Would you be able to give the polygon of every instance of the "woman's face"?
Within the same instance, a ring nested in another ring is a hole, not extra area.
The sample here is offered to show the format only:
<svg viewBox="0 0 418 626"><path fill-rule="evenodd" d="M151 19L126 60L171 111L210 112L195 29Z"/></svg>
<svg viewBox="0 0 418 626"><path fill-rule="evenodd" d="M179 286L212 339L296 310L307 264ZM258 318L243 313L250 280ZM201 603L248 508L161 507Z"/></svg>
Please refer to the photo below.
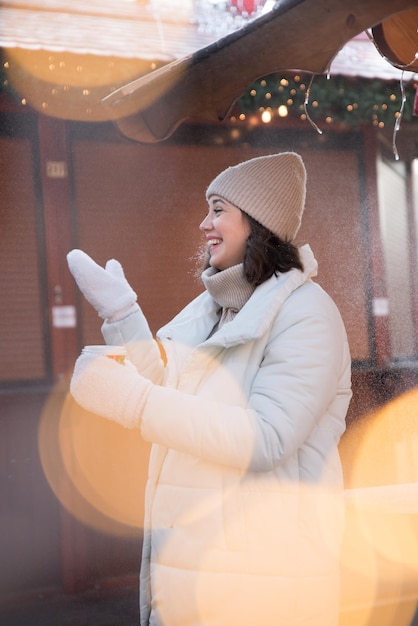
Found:
<svg viewBox="0 0 418 626"><path fill-rule="evenodd" d="M250 233L250 225L248 219L242 211L224 199L218 196L213 196L209 198L207 215L200 225L200 229L204 232L206 240L209 257L209 265L219 270L223 270L243 262L246 247L246 243Z"/></svg>

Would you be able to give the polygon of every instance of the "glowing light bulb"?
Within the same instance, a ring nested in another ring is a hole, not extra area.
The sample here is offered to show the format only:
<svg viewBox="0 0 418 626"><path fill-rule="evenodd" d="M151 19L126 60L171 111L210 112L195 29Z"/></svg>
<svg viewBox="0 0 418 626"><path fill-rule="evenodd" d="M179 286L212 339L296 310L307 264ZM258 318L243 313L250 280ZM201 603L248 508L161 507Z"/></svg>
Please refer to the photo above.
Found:
<svg viewBox="0 0 418 626"><path fill-rule="evenodd" d="M287 116L288 114L288 109L286 105L280 105L277 111L279 116L282 117L282 118Z"/></svg>
<svg viewBox="0 0 418 626"><path fill-rule="evenodd" d="M266 110L262 112L261 118L263 122L263 123L267 123L271 122L272 116L271 111L267 110Z"/></svg>

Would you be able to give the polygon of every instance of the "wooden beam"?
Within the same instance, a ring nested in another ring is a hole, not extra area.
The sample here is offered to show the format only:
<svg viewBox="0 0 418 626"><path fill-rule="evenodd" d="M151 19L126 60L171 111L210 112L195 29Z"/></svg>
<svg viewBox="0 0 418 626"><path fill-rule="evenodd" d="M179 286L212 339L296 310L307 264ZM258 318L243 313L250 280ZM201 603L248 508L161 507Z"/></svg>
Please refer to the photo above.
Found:
<svg viewBox="0 0 418 626"><path fill-rule="evenodd" d="M72 368L79 351L78 335L76 315L76 288L67 266L65 255L73 246L72 237L73 225L71 221L70 192L70 173L68 169L68 151L65 121L41 115L38 118L39 145L45 231L45 240L48 280L48 304L50 315L53 377L54 383L62 382L66 385L66 377Z"/></svg>
<svg viewBox="0 0 418 626"><path fill-rule="evenodd" d="M418 6L418 0L397 0L395 8L393 0L324 0L283 0L270 12L250 22L245 26L189 56L173 62L130 83L110 94L103 101L122 133L132 139L143 142L156 142L167 138L184 119L196 117L219 122L224 119L237 99L256 79L275 72L296 70L319 74L326 72L338 51L350 40L360 33L394 14Z"/></svg>

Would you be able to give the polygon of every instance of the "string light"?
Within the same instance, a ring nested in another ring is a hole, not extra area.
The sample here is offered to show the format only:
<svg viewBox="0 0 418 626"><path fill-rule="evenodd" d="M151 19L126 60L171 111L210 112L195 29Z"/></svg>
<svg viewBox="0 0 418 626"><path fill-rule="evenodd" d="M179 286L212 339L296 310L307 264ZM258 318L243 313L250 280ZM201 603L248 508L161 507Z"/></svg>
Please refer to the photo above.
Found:
<svg viewBox="0 0 418 626"><path fill-rule="evenodd" d="M268 124L266 123L270 123L272 118L272 114L270 110L264 110L261 115L262 122Z"/></svg>
<svg viewBox="0 0 418 626"><path fill-rule="evenodd" d="M314 129L320 134L322 134L322 131L317 125L311 118L309 114L307 109L309 102L311 87L313 82L314 76L313 74L308 87L307 90L306 88L304 103L304 110L306 117Z"/></svg>
<svg viewBox="0 0 418 626"><path fill-rule="evenodd" d="M416 89L416 84L405 82L402 75L400 97L392 83L385 81L346 78L342 77L306 76L297 73L293 75L270 75L259 80L238 100L235 112L237 121L253 125L261 121L266 124L292 115L303 121L308 121L318 133L323 134L317 123L319 119L328 124L340 124L344 126L358 127L368 123L381 129L387 124L394 123L393 150L397 160L396 137L403 120L412 121L411 91ZM102 99L98 95L102 86L94 83L102 79L88 67L89 58L80 59L68 53L47 53L43 50L39 57L36 51L26 51L37 73L32 76L23 74L17 58L13 57L14 50L9 50L10 58L4 58L0 65L0 87L11 94L21 106L31 106L55 115L59 108L59 115L68 119L90 119L99 121L96 104ZM99 62L115 76L119 76L119 59L103 58ZM141 61L144 74L157 68L157 62ZM111 84L107 84L103 87L109 94L118 84L114 79ZM20 71L22 75L18 90L13 79Z"/></svg>
<svg viewBox="0 0 418 626"><path fill-rule="evenodd" d="M402 119L405 105L406 101L406 95L404 83L404 73L403 71L400 79L401 101L401 106L399 114L396 118L393 133L392 143L393 151L395 158L395 160L399 160L399 155L396 144L396 136L400 129Z"/></svg>
<svg viewBox="0 0 418 626"><path fill-rule="evenodd" d="M262 79L253 84L237 103L238 110L248 113L258 113L261 121L262 112L269 106L272 111L272 120L293 115L304 121L309 121L316 129L318 120L323 120L327 124L340 125L344 127L358 128L367 124L382 128L387 124L396 120L399 115L401 104L393 86L393 81L374 80L357 78L314 76L310 76L310 82L302 78L300 74L293 76L275 74ZM410 97L404 104L403 119L412 121L414 113ZM404 87L409 92L416 91L413 82ZM285 106L288 114L282 116L278 110L285 112Z"/></svg>
<svg viewBox="0 0 418 626"><path fill-rule="evenodd" d="M410 62L404 65L402 64L394 64L392 60L381 53L379 46L375 42L372 31L368 30L366 32L369 39L376 46L384 60L393 66L402 69L400 81L401 101L401 105L399 113L396 117L392 137L392 149L394 154L395 160L399 160L399 156L396 144L397 135L400 129L402 117L403 118L406 100L406 93L404 83L404 73L413 66L418 57L418 52L416 52Z"/></svg>

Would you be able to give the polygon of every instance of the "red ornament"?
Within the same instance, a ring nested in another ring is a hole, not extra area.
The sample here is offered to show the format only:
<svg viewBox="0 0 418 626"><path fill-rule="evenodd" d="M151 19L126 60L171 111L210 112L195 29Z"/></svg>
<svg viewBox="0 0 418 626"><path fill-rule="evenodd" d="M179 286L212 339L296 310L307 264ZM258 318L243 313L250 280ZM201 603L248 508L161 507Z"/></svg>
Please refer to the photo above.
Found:
<svg viewBox="0 0 418 626"><path fill-rule="evenodd" d="M257 10L258 6L261 4L260 0L230 0L230 6L236 9L237 13L240 15L246 13L250 15Z"/></svg>

